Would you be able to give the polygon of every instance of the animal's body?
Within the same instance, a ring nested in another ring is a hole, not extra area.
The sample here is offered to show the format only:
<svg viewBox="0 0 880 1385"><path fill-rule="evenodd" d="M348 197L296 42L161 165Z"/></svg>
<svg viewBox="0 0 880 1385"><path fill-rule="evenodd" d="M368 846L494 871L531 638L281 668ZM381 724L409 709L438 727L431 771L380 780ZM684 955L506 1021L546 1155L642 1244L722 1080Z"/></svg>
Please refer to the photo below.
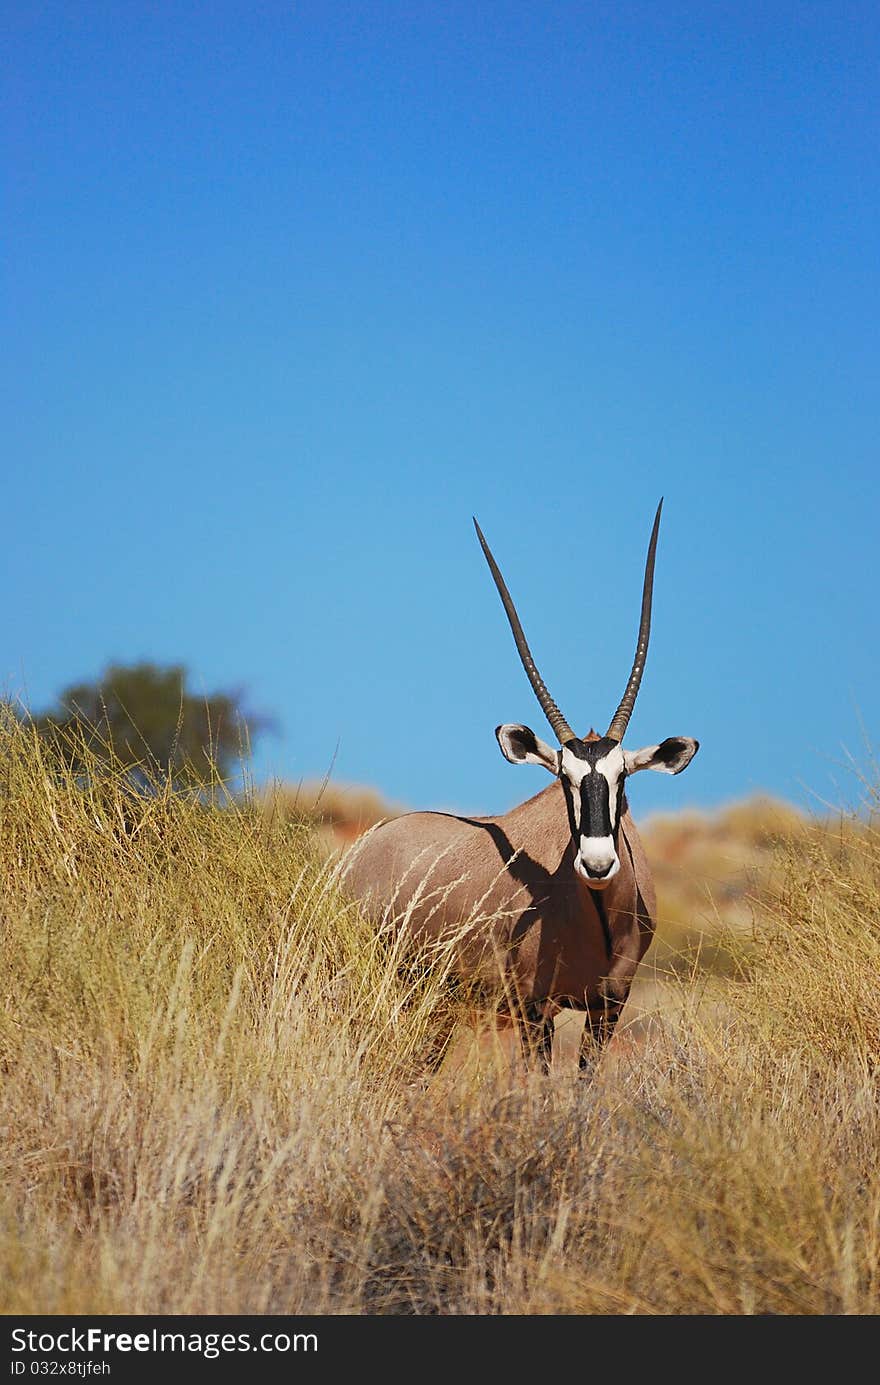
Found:
<svg viewBox="0 0 880 1385"><path fill-rule="evenodd" d="M432 941L446 932L457 935L457 970L468 979L505 992L505 1009L516 1007L527 1040L548 1052L554 1017L563 1009L587 1011L582 1055L586 1064L595 1045L609 1038L655 928L656 902L652 877L637 830L628 809L622 813L620 870L605 892L594 892L573 868L574 852L560 784L556 782L506 814L495 817L467 818L428 812L409 814L378 827L350 855L344 883L378 925L384 919L404 919L415 940Z"/></svg>
<svg viewBox="0 0 880 1385"><path fill-rule="evenodd" d="M455 969L463 979L504 990L505 1006L519 1024L525 1048L546 1066L550 1059L554 1016L565 1007L587 1012L580 1064L586 1067L611 1036L655 927L656 905L652 875L624 793L625 778L643 768L675 773L686 767L699 745L689 737L675 737L638 751L625 751L621 743L637 693L648 645L654 555L660 514L658 509L648 555L639 642L627 690L606 736L576 737L550 697L536 669L507 589L478 527L478 533L508 615L526 672L561 745L557 751L520 723L495 729L502 752L511 763L537 763L554 775L554 783L501 817L469 818L430 812L409 813L374 830L353 848L344 866L343 883L373 919L407 927L415 941L454 938Z"/></svg>

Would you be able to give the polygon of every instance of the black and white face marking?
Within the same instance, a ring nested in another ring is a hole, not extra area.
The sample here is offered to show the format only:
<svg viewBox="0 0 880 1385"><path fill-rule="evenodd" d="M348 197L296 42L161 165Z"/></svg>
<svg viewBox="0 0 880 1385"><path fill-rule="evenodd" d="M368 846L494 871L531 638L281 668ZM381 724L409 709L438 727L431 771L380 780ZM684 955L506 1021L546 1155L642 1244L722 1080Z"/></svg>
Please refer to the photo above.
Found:
<svg viewBox="0 0 880 1385"><path fill-rule="evenodd" d="M563 787L575 855L575 869L592 889L604 889L619 871L618 836L626 776L645 769L671 774L679 773L690 763L700 744L694 738L673 736L658 744L628 752L617 742L606 737L585 741L570 739L557 751L538 738L531 729L521 724L506 724L495 729L502 753L512 763L530 763L540 765L559 778Z"/></svg>
<svg viewBox="0 0 880 1385"><path fill-rule="evenodd" d="M625 753L617 742L603 738L595 741L569 741L560 751L559 777L564 791L575 855L575 869L592 888L603 889L620 870L617 842L626 773Z"/></svg>

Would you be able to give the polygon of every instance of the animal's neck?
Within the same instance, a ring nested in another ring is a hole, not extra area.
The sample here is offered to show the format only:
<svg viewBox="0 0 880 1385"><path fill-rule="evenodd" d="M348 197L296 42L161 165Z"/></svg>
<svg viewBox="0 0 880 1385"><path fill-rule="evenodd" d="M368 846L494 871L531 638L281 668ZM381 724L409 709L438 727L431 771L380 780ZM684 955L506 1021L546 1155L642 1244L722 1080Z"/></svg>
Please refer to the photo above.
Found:
<svg viewBox="0 0 880 1385"><path fill-rule="evenodd" d="M546 788L531 798L519 804L497 821L505 827L513 844L529 843L531 854L539 854L546 864L558 865L567 851L573 851L563 791L559 780L553 780Z"/></svg>

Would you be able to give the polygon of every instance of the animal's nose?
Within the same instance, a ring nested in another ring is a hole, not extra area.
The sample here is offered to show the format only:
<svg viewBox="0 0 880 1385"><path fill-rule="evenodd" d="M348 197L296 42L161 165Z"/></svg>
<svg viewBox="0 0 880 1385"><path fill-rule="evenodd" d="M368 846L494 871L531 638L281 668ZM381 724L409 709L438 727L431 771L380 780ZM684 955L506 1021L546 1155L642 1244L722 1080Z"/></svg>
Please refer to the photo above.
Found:
<svg viewBox="0 0 880 1385"><path fill-rule="evenodd" d="M585 862L583 862L586 873L591 877L597 879L603 879L608 877L614 869L617 863L612 860L605 867L596 868Z"/></svg>
<svg viewBox="0 0 880 1385"><path fill-rule="evenodd" d="M614 851L606 849L601 851L591 850L582 846L577 857L576 865L580 874L589 881L606 883L619 871L619 859Z"/></svg>

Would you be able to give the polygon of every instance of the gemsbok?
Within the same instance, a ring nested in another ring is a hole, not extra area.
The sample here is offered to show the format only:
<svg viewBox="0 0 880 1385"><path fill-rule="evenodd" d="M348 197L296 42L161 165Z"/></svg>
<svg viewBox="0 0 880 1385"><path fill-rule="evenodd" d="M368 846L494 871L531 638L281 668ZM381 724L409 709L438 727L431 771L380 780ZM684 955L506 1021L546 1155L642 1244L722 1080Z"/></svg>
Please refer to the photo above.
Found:
<svg viewBox="0 0 880 1385"><path fill-rule="evenodd" d="M604 735L576 736L550 695L536 667L507 586L475 518L476 531L504 607L524 669L560 747L556 750L523 724L502 724L495 731L503 756L513 764L539 764L554 777L550 786L501 816L471 818L436 812L412 812L380 825L354 846L342 866L342 884L373 920L405 928L416 944L453 939L455 973L466 982L491 988L503 996L498 1009L517 1024L525 1053L547 1070L551 1058L555 1016L564 1008L586 1012L579 1067L590 1068L612 1035L655 926L656 900L651 871L626 801L626 778L646 768L675 775L687 767L700 745L693 737L674 736L639 750L622 746L642 678L649 642L655 558L662 498L654 520L646 561L639 632L632 669L621 700Z"/></svg>

